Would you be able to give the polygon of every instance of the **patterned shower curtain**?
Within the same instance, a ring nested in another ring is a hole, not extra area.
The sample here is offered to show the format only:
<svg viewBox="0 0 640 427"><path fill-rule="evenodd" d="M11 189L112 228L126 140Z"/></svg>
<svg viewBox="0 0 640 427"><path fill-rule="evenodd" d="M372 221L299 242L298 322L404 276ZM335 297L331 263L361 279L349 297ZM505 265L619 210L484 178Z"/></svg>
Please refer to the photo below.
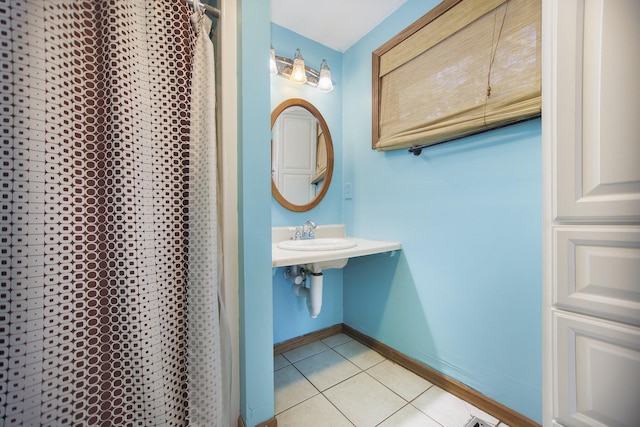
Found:
<svg viewBox="0 0 640 427"><path fill-rule="evenodd" d="M192 83L204 77L192 78L197 31L190 21L191 10L183 1L167 0L0 0L0 94L1 98L0 151L0 426L160 426L213 425L220 409L217 333L215 195L205 184L215 185L210 170L214 157L206 144L207 132L197 129L215 120L213 110L204 118L192 117Z"/></svg>
<svg viewBox="0 0 640 427"><path fill-rule="evenodd" d="M190 241L188 302L189 312L188 320L189 330L188 346L190 358L188 367L190 396L190 421L195 426L221 426L229 424L223 409L222 378L218 300L217 290L222 269L219 247L217 213L217 148L211 142L216 140L215 111L215 70L213 45L208 36L212 23L201 10L191 17L197 32L194 54L191 105L191 142L189 175L190 205L189 228L191 237Z"/></svg>

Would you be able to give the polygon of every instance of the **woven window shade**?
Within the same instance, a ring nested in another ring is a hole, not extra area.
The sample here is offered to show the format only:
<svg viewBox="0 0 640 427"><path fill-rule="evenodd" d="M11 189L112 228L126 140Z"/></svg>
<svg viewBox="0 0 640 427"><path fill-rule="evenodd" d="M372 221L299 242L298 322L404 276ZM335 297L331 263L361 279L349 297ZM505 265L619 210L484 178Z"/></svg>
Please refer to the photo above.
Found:
<svg viewBox="0 0 640 427"><path fill-rule="evenodd" d="M373 53L374 65L373 147L379 150L392 150L421 145L429 145L494 128L539 115L541 111L541 85L540 48L541 6L539 0L464 0L443 2L449 8L427 24L420 23L428 14L408 28L409 35L403 32Z"/></svg>

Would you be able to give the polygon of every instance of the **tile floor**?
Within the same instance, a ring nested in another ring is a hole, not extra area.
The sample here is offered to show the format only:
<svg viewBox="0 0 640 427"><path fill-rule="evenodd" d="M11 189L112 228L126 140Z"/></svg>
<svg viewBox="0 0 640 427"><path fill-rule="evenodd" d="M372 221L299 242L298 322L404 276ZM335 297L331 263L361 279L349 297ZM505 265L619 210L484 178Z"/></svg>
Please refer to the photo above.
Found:
<svg viewBox="0 0 640 427"><path fill-rule="evenodd" d="M464 427L475 415L493 426L509 427L483 411L432 384L344 334L340 333L277 355L274 359L275 375L275 410L278 427L337 427L346 426L369 427L377 426L390 427Z"/></svg>

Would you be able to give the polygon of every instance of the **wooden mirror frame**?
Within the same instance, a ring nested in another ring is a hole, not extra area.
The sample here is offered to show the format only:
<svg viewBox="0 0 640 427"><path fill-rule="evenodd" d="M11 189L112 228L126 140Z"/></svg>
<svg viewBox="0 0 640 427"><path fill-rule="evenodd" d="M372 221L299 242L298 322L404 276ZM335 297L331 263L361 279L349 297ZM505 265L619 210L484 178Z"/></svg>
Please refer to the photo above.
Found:
<svg viewBox="0 0 640 427"><path fill-rule="evenodd" d="M302 205L296 205L290 202L281 194L274 181L272 175L271 183L272 193L276 200L285 208L295 212L303 212L308 211L318 205L325 195L331 182L334 164L334 153L331 134L327 125L321 113L309 102L300 98L292 98L284 101L275 108L271 114L271 130L277 119L282 112L289 107L298 106L303 108L310 112L318 122L324 135L327 152L327 165L325 178L319 192L309 203Z"/></svg>

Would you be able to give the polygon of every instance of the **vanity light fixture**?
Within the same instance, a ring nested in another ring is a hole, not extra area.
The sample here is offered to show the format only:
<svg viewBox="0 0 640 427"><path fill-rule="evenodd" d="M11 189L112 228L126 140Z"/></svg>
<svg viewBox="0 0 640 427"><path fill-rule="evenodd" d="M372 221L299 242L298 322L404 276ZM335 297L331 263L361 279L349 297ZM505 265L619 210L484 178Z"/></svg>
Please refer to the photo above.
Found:
<svg viewBox="0 0 640 427"><path fill-rule="evenodd" d="M299 84L306 84L310 86L315 87L321 92L331 92L333 89L333 83L331 79L331 73L326 60L324 58L321 63L320 72L314 69L305 65L301 54L300 49L296 49L293 60L286 57L275 55L275 49L271 48L270 68L272 73L288 79Z"/></svg>

